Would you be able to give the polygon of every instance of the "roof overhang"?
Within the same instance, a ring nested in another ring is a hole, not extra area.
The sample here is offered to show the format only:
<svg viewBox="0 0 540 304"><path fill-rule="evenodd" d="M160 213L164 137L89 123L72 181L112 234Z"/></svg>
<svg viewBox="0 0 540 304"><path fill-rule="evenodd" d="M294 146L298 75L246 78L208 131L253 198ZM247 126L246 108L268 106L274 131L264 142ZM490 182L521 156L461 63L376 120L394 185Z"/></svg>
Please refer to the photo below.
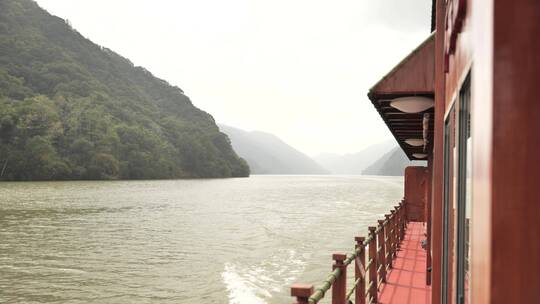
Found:
<svg viewBox="0 0 540 304"><path fill-rule="evenodd" d="M374 106L407 156L411 160L425 160L425 158L413 156L420 154L428 154L429 148L433 138L433 107L418 113L405 113L390 105L393 100L403 97L419 97L434 98L434 73L435 37L433 33L369 90L368 96ZM420 146L413 146L405 142L408 139L423 139L425 143Z"/></svg>

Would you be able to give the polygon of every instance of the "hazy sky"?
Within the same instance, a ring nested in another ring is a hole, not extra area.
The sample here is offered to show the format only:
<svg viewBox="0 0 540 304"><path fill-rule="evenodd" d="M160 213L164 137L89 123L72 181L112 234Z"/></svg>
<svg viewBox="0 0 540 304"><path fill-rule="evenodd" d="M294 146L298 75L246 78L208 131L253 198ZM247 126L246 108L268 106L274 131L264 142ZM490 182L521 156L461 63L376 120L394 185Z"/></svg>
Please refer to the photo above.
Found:
<svg viewBox="0 0 540 304"><path fill-rule="evenodd" d="M405 56L430 34L431 0L167 0L36 0L39 4L53 14L69 20L79 32L96 43L109 48L171 83L183 89L196 106L212 114L217 122L248 130L259 130L273 133L300 150L311 155L323 152L349 153L356 152L369 145L392 137L366 96L368 89Z"/></svg>

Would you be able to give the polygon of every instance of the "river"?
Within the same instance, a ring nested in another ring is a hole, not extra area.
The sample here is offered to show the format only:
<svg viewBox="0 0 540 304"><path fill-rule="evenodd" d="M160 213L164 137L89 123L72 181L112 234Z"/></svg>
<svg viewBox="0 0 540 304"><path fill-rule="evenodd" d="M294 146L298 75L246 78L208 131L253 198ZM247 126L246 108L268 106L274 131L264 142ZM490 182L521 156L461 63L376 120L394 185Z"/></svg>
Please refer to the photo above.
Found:
<svg viewBox="0 0 540 304"><path fill-rule="evenodd" d="M369 225L374 225L403 195L403 177L333 176L253 176L241 179L131 181L32 182L0 183L0 303L206 303L259 304L292 303L288 287L295 282L319 284L331 269L331 253L352 251L354 235L365 235Z"/></svg>

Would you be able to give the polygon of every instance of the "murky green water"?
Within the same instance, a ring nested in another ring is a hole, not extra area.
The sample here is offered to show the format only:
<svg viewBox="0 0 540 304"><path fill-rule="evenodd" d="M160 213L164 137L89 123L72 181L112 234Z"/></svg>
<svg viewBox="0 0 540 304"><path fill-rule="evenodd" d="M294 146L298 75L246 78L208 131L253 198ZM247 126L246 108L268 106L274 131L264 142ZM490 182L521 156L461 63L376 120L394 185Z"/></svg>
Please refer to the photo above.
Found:
<svg viewBox="0 0 540 304"><path fill-rule="evenodd" d="M354 235L365 234L367 226L375 224L402 196L402 178L386 177L318 176L254 176L248 179L154 181L71 182L0 183L0 303L229 303L248 304L293 302L289 295L289 285L294 282L319 283L331 268L331 252L352 251Z"/></svg>

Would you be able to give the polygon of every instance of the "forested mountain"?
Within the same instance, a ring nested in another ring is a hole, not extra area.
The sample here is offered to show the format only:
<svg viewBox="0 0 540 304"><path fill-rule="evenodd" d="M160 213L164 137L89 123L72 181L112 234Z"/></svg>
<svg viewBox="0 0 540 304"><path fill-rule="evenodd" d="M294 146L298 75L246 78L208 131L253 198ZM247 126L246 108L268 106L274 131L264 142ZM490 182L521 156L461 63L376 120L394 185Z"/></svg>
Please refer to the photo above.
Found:
<svg viewBox="0 0 540 304"><path fill-rule="evenodd" d="M251 169L251 173L258 174L327 174L330 173L306 155L290 146L277 137L271 134L257 131L249 132L223 125L220 125L220 129L228 135L236 152L247 161Z"/></svg>
<svg viewBox="0 0 540 304"><path fill-rule="evenodd" d="M404 171L407 166L426 166L425 161L410 161L400 147L396 147L385 154L379 159L363 171L363 175L372 175L395 176L400 176L404 175Z"/></svg>
<svg viewBox="0 0 540 304"><path fill-rule="evenodd" d="M387 141L370 146L360 152L342 155L326 153L315 156L314 159L325 168L329 170L334 174L361 174L364 169L379 159L383 155L398 145L392 140L387 140Z"/></svg>
<svg viewBox="0 0 540 304"><path fill-rule="evenodd" d="M181 89L155 77L142 67L136 67L127 59L86 39L62 19L49 14L31 0L0 0L0 180L101 179L127 179L249 176L249 167L232 149L228 137L220 132L211 116L195 107Z"/></svg>

